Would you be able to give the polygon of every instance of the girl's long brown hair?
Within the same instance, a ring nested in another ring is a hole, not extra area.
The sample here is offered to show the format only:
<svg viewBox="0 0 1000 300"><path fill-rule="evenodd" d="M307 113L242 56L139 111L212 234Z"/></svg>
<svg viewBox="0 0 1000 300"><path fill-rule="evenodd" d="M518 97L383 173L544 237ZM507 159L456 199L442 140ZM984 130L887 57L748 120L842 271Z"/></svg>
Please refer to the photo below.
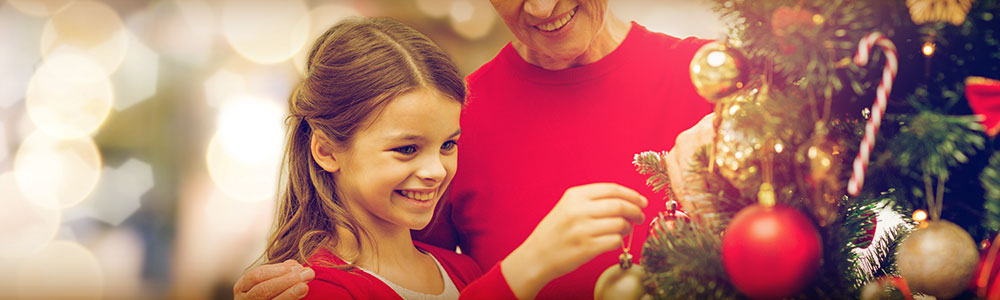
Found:
<svg viewBox="0 0 1000 300"><path fill-rule="evenodd" d="M267 263L275 263L291 259L304 263L317 248L335 246L341 238L336 228L343 228L351 232L358 249L373 242L354 216L349 213L339 196L333 179L335 175L324 170L314 161L310 148L311 135L316 131L322 132L338 147L349 147L356 132L361 128L393 98L419 88L431 88L463 104L467 90L458 69L446 54L428 38L410 27L388 18L350 18L335 25L318 38L312 48L307 63L307 76L289 97L288 138L282 164L284 188L280 193L274 225L265 253ZM357 262L356 258L346 258Z"/></svg>

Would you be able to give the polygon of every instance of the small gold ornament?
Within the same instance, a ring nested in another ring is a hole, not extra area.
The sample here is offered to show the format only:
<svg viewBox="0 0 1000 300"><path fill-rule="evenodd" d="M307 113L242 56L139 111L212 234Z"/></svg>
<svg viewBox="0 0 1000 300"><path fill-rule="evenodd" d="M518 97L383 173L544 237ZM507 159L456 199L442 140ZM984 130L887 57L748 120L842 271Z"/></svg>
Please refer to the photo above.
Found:
<svg viewBox="0 0 1000 300"><path fill-rule="evenodd" d="M716 118L720 118L716 127L716 134L712 158L715 169L735 187L741 190L746 190L760 183L760 163L764 151L770 151L770 149L765 149L767 140L766 133L762 132L764 118L764 113L759 101L767 101L759 98L765 93L754 89L742 91L726 99Z"/></svg>
<svg viewBox="0 0 1000 300"><path fill-rule="evenodd" d="M632 264L632 256L626 252L621 254L620 259L620 263L612 266L605 270L599 277L595 285L594 295L595 300L616 299L648 300L653 299L651 295L647 293L644 283L647 275L643 267L637 264Z"/></svg>
<svg viewBox="0 0 1000 300"><path fill-rule="evenodd" d="M693 56L690 66L690 73L691 79L698 93L707 100L715 102L743 87L747 73L743 69L745 64L741 54L733 48L721 42L711 42L701 47Z"/></svg>
<svg viewBox="0 0 1000 300"><path fill-rule="evenodd" d="M817 122L815 126L814 135L806 145L800 149L796 156L797 160L800 164L807 164L809 171L804 178L811 190L809 209L820 226L825 226L835 221L838 215L838 207L839 201L843 195L843 187L840 180L840 166L844 163L843 146L829 138L826 127L821 122Z"/></svg>
<svg viewBox="0 0 1000 300"><path fill-rule="evenodd" d="M911 17L915 24L920 24L945 21L957 26L962 24L967 16L972 4L973 0L907 0L906 4L909 9Z"/></svg>
<svg viewBox="0 0 1000 300"><path fill-rule="evenodd" d="M954 297L966 290L979 261L979 252L974 241L968 233L960 227L946 220L937 220L924 222L928 226L915 229L901 244L897 256L897 265L900 274L914 291L931 295L941 299L948 299Z"/></svg>

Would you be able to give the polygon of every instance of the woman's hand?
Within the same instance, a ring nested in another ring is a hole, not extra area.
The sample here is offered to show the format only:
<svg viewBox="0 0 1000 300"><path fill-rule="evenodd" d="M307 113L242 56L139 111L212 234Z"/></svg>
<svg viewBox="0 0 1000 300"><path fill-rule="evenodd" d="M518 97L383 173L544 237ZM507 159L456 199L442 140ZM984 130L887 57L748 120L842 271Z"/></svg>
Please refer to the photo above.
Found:
<svg viewBox="0 0 1000 300"><path fill-rule="evenodd" d="M278 299L289 300L300 299L306 296L308 289L307 283L315 277L315 273L311 268L305 267L293 260L288 260L282 263L262 265L254 267L248 271L233 285L234 300L265 299Z"/></svg>
<svg viewBox="0 0 1000 300"><path fill-rule="evenodd" d="M532 299L550 281L575 269L599 254L617 249L621 246L623 237L632 232L632 224L641 222L645 219L642 210L648 203L647 199L634 190L612 183L596 183L569 188L552 210L540 221L538 225L525 241L501 262L501 270L512 290L519 299Z"/></svg>
<svg viewBox="0 0 1000 300"><path fill-rule="evenodd" d="M694 155L704 146L713 142L715 133L713 126L715 117L713 112L704 117L694 126L680 133L677 137L674 146L667 154L665 162L668 170L668 174L670 178L671 188L678 199L675 199L684 209L690 212L695 210L694 204L687 200L687 195L694 193L692 183L702 182L701 178L691 177L698 175L689 171L693 161Z"/></svg>

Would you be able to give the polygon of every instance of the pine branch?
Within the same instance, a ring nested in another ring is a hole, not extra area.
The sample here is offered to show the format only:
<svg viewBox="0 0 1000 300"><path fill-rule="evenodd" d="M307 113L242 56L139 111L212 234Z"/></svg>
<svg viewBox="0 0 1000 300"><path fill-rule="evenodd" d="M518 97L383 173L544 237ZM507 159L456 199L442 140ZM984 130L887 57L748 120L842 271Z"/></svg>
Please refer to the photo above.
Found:
<svg viewBox="0 0 1000 300"><path fill-rule="evenodd" d="M721 236L709 229L696 223L674 222L675 228L649 237L644 245L642 262L650 276L646 281L656 287L653 294L655 299L745 299L730 283L723 268L720 252L721 246ZM660 228L668 228L661 219Z"/></svg>
<svg viewBox="0 0 1000 300"><path fill-rule="evenodd" d="M633 165L636 166L638 172L643 175L650 175L646 181L646 185L652 188L654 192L666 191L666 198L676 200L676 196L673 193L667 168L665 162L666 152L645 151L641 153L636 154L633 159Z"/></svg>

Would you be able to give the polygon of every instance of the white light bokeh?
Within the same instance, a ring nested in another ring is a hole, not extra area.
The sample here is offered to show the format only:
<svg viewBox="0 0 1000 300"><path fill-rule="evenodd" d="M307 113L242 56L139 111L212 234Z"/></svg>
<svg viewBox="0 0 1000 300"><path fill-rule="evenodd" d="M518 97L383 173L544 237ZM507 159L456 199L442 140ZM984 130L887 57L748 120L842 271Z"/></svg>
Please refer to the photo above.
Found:
<svg viewBox="0 0 1000 300"><path fill-rule="evenodd" d="M123 60L128 49L128 43L125 28L121 19L115 10L104 3L92 1L76 1L52 16L46 24L41 34L41 49L43 56L47 58L51 55L65 51L81 52L92 58L109 74L113 73L119 66Z"/></svg>
<svg viewBox="0 0 1000 300"><path fill-rule="evenodd" d="M348 17L357 16L361 16L360 12L350 7L337 4L328 4L312 8L309 13L309 33L307 37L305 45L293 56L292 61L297 70L304 76L306 75L306 61L317 38L329 29L333 25Z"/></svg>
<svg viewBox="0 0 1000 300"><path fill-rule="evenodd" d="M218 119L216 136L227 155L232 156L244 162L253 163L272 160L280 155L285 130L283 121L287 113L286 109L275 100L247 94L232 97L221 106Z"/></svg>
<svg viewBox="0 0 1000 300"><path fill-rule="evenodd" d="M115 89L115 100L113 103L114 108L119 111L126 109L153 96L157 90L157 85L159 69L159 56L153 51L134 36L128 33L129 50L122 64L112 77Z"/></svg>
<svg viewBox="0 0 1000 300"><path fill-rule="evenodd" d="M0 200L0 246L0 259L18 259L34 253L53 240L58 230L61 219L59 210L39 207L24 198L17 185L13 173L7 172L0 175Z"/></svg>
<svg viewBox="0 0 1000 300"><path fill-rule="evenodd" d="M228 99L247 92L247 84L245 79L241 73L234 72L227 69L220 69L204 82L205 96L206 102L210 107L217 108Z"/></svg>
<svg viewBox="0 0 1000 300"><path fill-rule="evenodd" d="M9 0L8 3L9 3L25 14L38 17L48 16L65 8L76 0Z"/></svg>
<svg viewBox="0 0 1000 300"><path fill-rule="evenodd" d="M488 1L470 0L453 0L451 4L451 25L453 30L460 35L468 39L473 40L481 38L487 35L493 27L496 19L496 14L493 7Z"/></svg>
<svg viewBox="0 0 1000 300"><path fill-rule="evenodd" d="M31 120L41 129L51 135L66 138L75 138L87 136L96 130L105 119L110 111L113 94L112 87L107 75L102 68L86 56L66 53L50 58L43 62L29 82L26 94L26 107Z"/></svg>
<svg viewBox="0 0 1000 300"><path fill-rule="evenodd" d="M0 108L7 108L20 101L24 98L27 85L33 73L37 63L41 58L39 47L39 35L46 20L40 18L28 16L19 12L12 6L13 2L0 3Z"/></svg>
<svg viewBox="0 0 1000 300"><path fill-rule="evenodd" d="M0 121L0 167L4 161L8 158L9 154L9 148L6 131L6 127L2 121Z"/></svg>
<svg viewBox="0 0 1000 300"><path fill-rule="evenodd" d="M435 18L439 18L443 17L448 16L451 8L451 4L453 0L416 0L416 4L419 10L427 15Z"/></svg>
<svg viewBox="0 0 1000 300"><path fill-rule="evenodd" d="M87 138L68 140L54 138L41 131L36 131L23 141L15 155L13 168L17 184L25 197L37 205L47 208L56 209L66 208L75 205L87 197L93 189L101 174L102 161L97 148L91 139Z"/></svg>
<svg viewBox="0 0 1000 300"><path fill-rule="evenodd" d="M287 111L275 100L249 95L241 95L225 102L220 109L217 132L210 141L206 155L206 161L210 176L219 188L230 197L248 201L260 201L274 198L284 139L284 129L283 120Z"/></svg>
<svg viewBox="0 0 1000 300"><path fill-rule="evenodd" d="M117 168L104 167L102 174L94 193L79 205L73 208L67 214L76 213L102 221L113 226L117 226L137 211L141 206L141 196L151 189L154 185L152 168L148 163L135 159L130 159Z"/></svg>
<svg viewBox="0 0 1000 300"><path fill-rule="evenodd" d="M272 64L287 60L304 46L309 30L309 12L305 3L301 0L274 1L270 0L227 0L222 7L222 34L235 51L247 59L262 64Z"/></svg>
<svg viewBox="0 0 1000 300"><path fill-rule="evenodd" d="M22 262L17 277L17 295L24 299L102 299L104 283L104 275L99 263L91 251L76 243L65 241L55 241Z"/></svg>

